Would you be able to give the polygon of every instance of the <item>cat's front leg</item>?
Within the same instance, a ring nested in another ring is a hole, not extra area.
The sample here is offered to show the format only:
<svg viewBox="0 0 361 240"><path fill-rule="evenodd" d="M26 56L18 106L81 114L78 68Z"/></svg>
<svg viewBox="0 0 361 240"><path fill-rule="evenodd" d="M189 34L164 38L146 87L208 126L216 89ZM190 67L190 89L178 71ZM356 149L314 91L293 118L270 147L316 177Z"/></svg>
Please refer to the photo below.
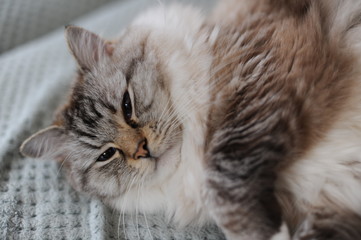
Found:
<svg viewBox="0 0 361 240"><path fill-rule="evenodd" d="M290 239L287 227L282 219L282 214L280 206L275 196L274 189L276 177L276 168L285 156L287 141L282 141L282 137L277 130L269 132L269 134L259 135L255 133L253 137L247 136L242 136L242 131L226 131L233 128L226 127L214 133L211 137L212 139L206 152L206 163L207 169L206 175L207 187L205 193L205 197L212 216L225 233L227 239L238 240L286 240Z"/></svg>

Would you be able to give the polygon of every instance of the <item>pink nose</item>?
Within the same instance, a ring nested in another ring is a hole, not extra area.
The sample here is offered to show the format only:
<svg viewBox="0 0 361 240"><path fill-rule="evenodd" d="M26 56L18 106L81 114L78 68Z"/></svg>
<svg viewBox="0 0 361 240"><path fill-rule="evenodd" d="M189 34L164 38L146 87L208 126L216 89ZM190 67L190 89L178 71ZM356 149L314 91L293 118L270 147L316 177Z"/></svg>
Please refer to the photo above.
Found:
<svg viewBox="0 0 361 240"><path fill-rule="evenodd" d="M145 158L151 157L150 156L149 151L147 147L147 144L146 139L145 139L140 142L139 143L137 147L137 149L134 155L134 159Z"/></svg>

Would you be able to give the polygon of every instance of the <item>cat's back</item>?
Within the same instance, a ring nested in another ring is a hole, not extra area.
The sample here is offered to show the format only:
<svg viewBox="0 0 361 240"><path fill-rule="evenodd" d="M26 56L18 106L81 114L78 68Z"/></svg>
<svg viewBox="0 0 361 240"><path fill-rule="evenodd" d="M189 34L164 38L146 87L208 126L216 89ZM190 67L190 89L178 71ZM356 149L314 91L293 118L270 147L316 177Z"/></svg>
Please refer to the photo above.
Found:
<svg viewBox="0 0 361 240"><path fill-rule="evenodd" d="M282 1L243 1L227 0L222 2L213 16L213 21L220 23L218 38L214 42L213 48L214 56L211 90L213 102L209 116L208 145L214 155L218 149L228 149L229 154L248 154L256 146L266 143L266 148L278 148L274 158L284 157L288 158L278 171L277 195L289 221L296 225L300 216L305 216L310 210L321 206L339 211L361 213L361 194L351 190L361 188L361 79L361 45L356 42L361 40L360 20L361 4L357 1L290 1L286 4ZM233 163L228 165L232 168L238 167ZM240 144L245 150L237 150Z"/></svg>
<svg viewBox="0 0 361 240"><path fill-rule="evenodd" d="M285 121L302 121L295 133L302 131L302 135L310 137L303 140L302 148L328 131L329 127L337 121L339 113L345 108L354 89L357 76L356 72L359 65L355 60L354 47L346 44L349 40L346 32L347 28L339 24L346 29L340 30L340 26L335 26L328 22L339 20L337 15L325 19L322 1L296 11L289 7L280 7L276 1L243 1L243 4L237 4L232 0L223 1L214 16L216 22L221 23L218 37L213 46L214 59L211 76L213 98L221 99L229 105L230 109L225 109L224 102L220 101L222 106L220 111L213 109L213 113L228 111L235 108L235 104L242 102L248 106L257 102L266 103L268 111L277 110L282 104L283 115L293 116L294 119L286 117ZM233 14L222 15L233 7L240 7L236 12L233 8ZM317 131L310 130L317 126Z"/></svg>

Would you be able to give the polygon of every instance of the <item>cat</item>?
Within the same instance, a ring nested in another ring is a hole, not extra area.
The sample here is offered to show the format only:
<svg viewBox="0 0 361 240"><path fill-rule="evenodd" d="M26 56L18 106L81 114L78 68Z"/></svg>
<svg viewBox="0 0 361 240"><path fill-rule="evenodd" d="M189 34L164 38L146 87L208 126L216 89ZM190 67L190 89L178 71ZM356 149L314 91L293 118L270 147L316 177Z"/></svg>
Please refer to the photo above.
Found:
<svg viewBox="0 0 361 240"><path fill-rule="evenodd" d="M114 208L128 212L137 210L149 213L160 212L181 226L214 222L222 229L228 239L259 240L291 239L298 240L342 240L361 239L361 138L361 2L354 0L288 0L224 0L219 2L210 16L206 16L194 7L178 5L151 9L140 15L116 40L108 41L80 27L70 26L66 27L66 36L69 47L79 66L78 75L67 103L57 112L53 125L33 135L22 144L21 151L24 155L37 158L55 159L61 163L71 184L76 190L96 196Z"/></svg>

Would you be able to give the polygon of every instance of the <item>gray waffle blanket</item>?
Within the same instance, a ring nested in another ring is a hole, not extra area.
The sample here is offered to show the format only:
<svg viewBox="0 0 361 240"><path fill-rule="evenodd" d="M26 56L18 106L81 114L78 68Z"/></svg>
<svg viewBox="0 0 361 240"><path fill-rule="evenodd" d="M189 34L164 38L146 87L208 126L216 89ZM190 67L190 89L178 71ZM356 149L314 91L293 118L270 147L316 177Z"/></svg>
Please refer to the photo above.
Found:
<svg viewBox="0 0 361 240"><path fill-rule="evenodd" d="M76 68L76 64L68 52L63 34L63 24L70 23L84 27L108 37L114 37L140 11L150 4L159 4L157 0L130 0L126 1L90 0L2 0L0 4L0 199L0 239L223 239L222 235L216 227L208 226L202 229L191 227L180 229L164 221L161 216L137 214L123 216L119 212L109 209L97 200L77 193L69 186L58 166L55 162L30 159L21 157L18 151L20 143L31 134L51 123L53 112L66 96ZM205 8L209 8L212 1L200 0L196 4L200 4Z"/></svg>

